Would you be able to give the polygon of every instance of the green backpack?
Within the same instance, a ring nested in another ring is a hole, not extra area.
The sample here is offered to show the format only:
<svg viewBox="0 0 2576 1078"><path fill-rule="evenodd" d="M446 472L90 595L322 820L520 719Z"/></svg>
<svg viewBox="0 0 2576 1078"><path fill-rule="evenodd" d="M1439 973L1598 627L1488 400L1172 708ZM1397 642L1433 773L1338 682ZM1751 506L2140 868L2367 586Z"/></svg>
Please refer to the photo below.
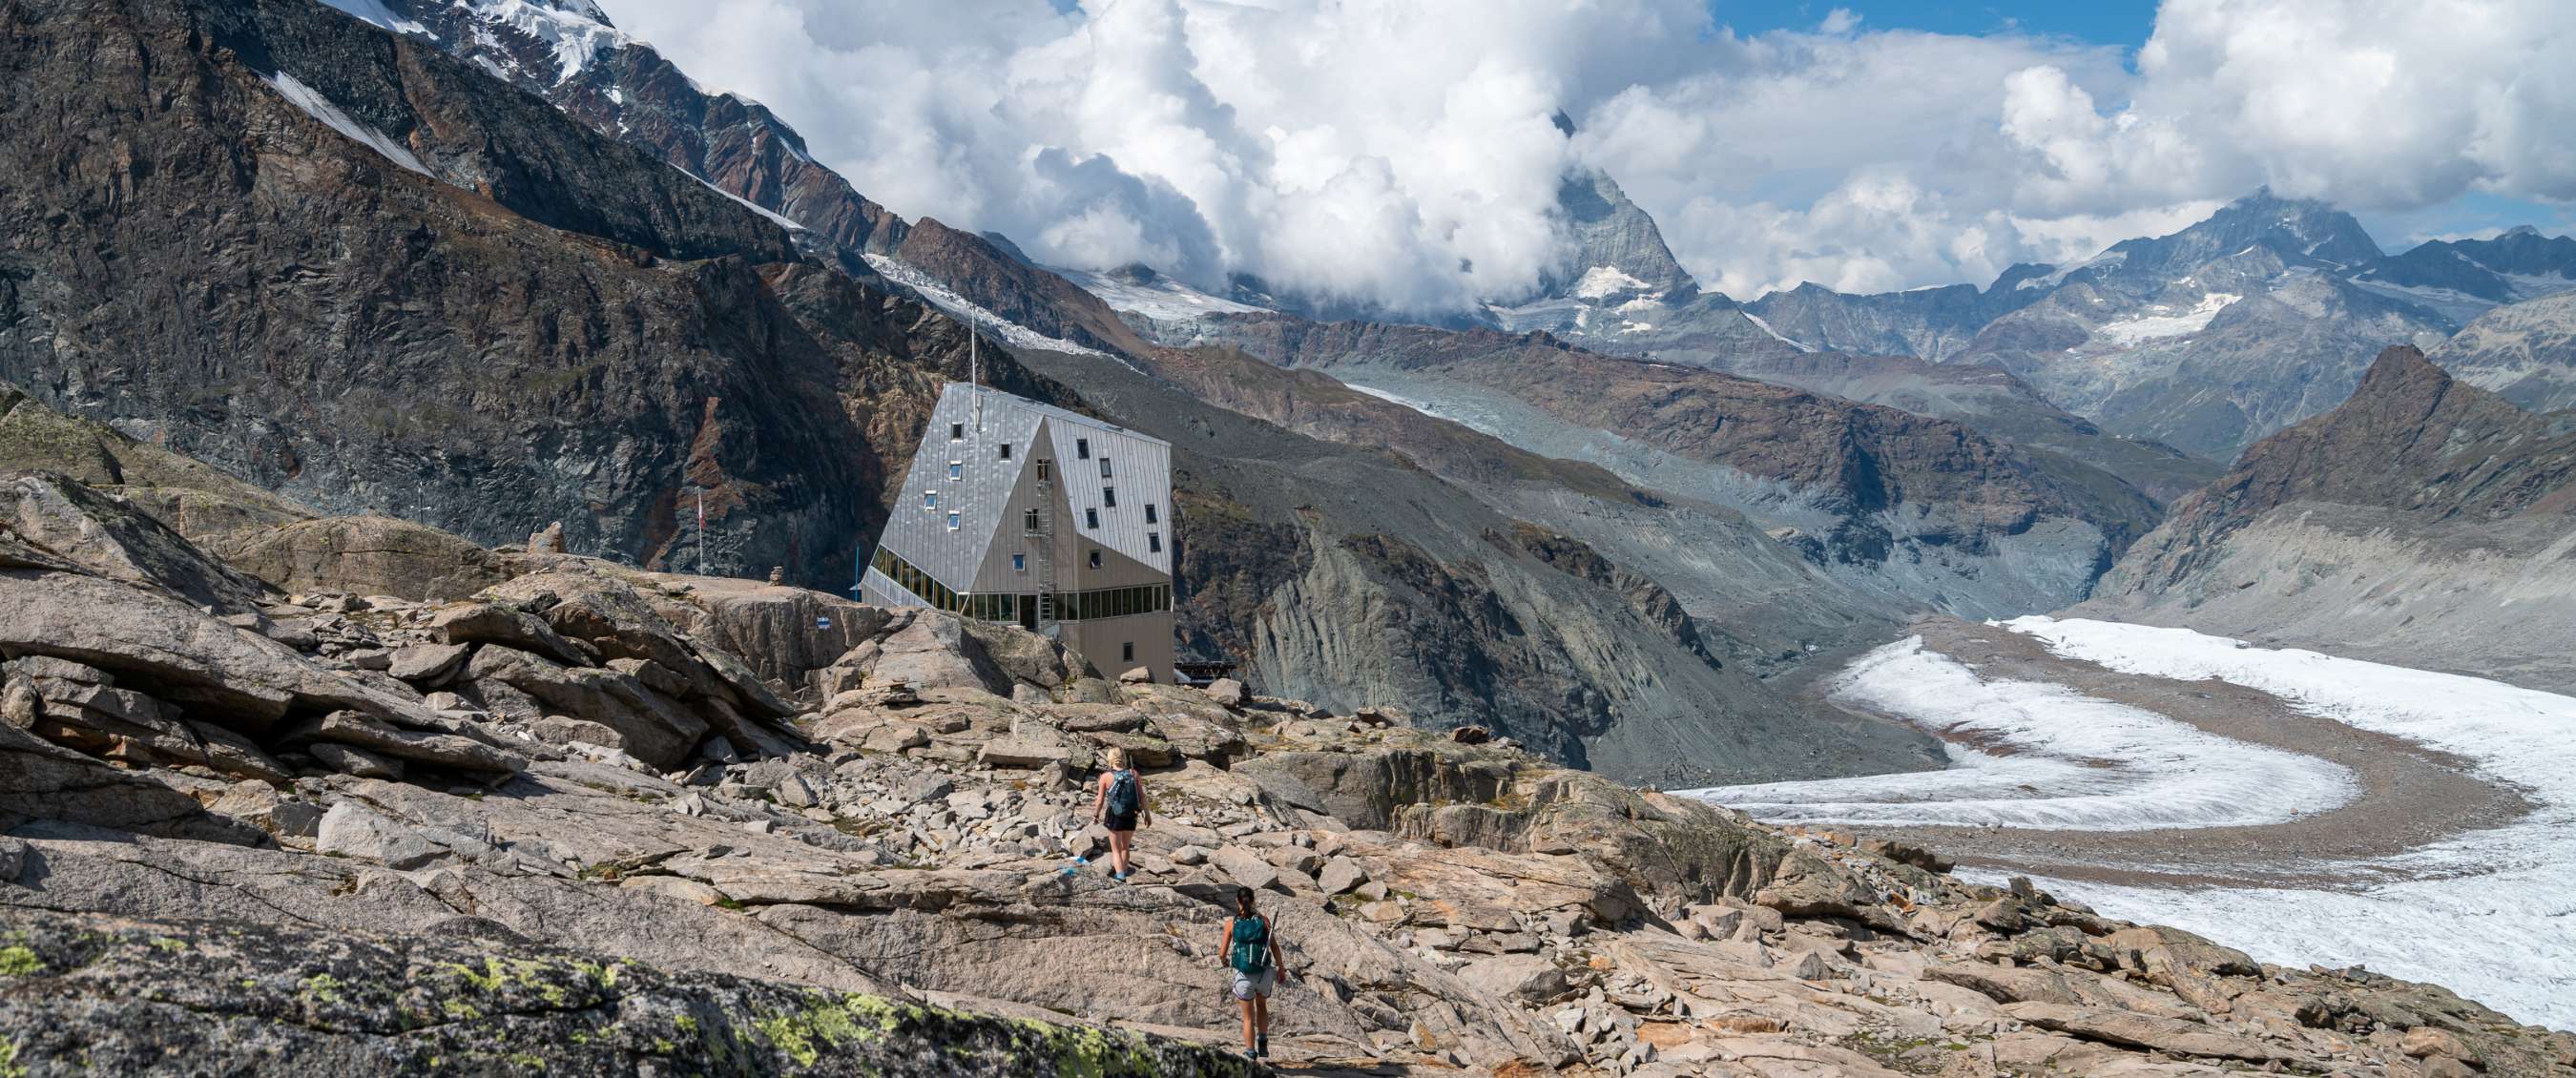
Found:
<svg viewBox="0 0 2576 1078"><path fill-rule="evenodd" d="M1239 918L1235 920L1232 932L1231 966L1240 973L1256 976L1268 969L1271 957L1266 920L1258 916L1251 918Z"/></svg>

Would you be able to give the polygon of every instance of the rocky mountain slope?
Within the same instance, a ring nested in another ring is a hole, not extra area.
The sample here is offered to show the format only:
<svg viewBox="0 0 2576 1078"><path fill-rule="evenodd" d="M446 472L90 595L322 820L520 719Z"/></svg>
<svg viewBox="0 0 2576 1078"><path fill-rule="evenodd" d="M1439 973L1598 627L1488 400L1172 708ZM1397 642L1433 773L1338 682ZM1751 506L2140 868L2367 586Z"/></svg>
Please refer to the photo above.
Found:
<svg viewBox="0 0 2576 1078"><path fill-rule="evenodd" d="M484 552L505 580L447 603L380 591L443 569L387 561L372 543L315 552L312 590L291 593L227 567L147 519L104 530L21 524L0 534L0 933L0 1062L32 1077L108 1065L142 1074L395 1069L416 1073L1255 1074L1270 1068L1235 1055L1214 940L1234 887L1252 887L1279 930L1293 975L1273 1002L1275 1061L1315 1074L2215 1074L2246 1065L2322 1075L2564 1075L2576 1066L2576 1036L2521 1026L2448 992L2360 971L2271 967L2191 934L2112 921L2038 891L1964 883L1923 849L1758 826L1724 810L1554 767L1481 730L1417 731L1384 711L1339 715L1293 700L1104 681L1040 637L936 614L880 611L796 588L657 574L543 550ZM1120 885L1075 857L1098 852L1083 780L1109 746L1141 763L1156 818L1140 834L1138 879ZM242 613L202 612L172 589L229 572L240 576Z"/></svg>
<svg viewBox="0 0 2576 1078"><path fill-rule="evenodd" d="M2082 265L2020 283L2047 289L2044 297L1990 323L1950 361L1998 364L2028 380L2051 400L2118 433L2162 441L2222 461L2267 433L2340 404L2360 377L2363 358L2388 345L2444 337L2455 325L2430 309L2352 284L2344 273L2380 257L2377 246L2351 217L2324 205L2257 194L2230 204L2208 219L2169 236L2122 242Z"/></svg>
<svg viewBox="0 0 2576 1078"><path fill-rule="evenodd" d="M2540 412L2576 408L2576 291L2570 291L2490 309L2426 354L2429 359L2469 384L2492 391L2515 405Z"/></svg>
<svg viewBox="0 0 2576 1078"><path fill-rule="evenodd" d="M1424 419L1391 435L1370 420L1378 408L1404 412L1313 375L1241 360L1214 376L1248 395L1272 391L1276 427L1106 357L1030 353L1030 364L1146 432L1173 442L1181 537L1177 574L1194 601L1181 612L1185 639L1239 658L1259 685L1333 706L1394 705L1420 716L1482 723L1546 753L1626 780L1678 785L1696 774L1784 771L1850 773L1924 766L1923 738L1906 730L1814 712L1759 676L1808 652L1883 635L1891 615L1811 569L1804 559L1719 509L1706 519L1660 511L1601 469L1478 444L1484 436ZM1732 569L1744 579L1630 570L1623 557L1645 546L1619 527L1706 543L1667 556ZM1700 584L1678 599L1663 578ZM1562 519L1567 531L1533 524Z"/></svg>
<svg viewBox="0 0 2576 1078"><path fill-rule="evenodd" d="M1457 420L1547 456L1598 463L1628 482L1659 494L1739 511L1808 553L1838 580L1903 607L1935 607L1977 617L2085 594L2094 575L2158 517L2153 502L2110 475L2053 455L2025 453L1950 423L1703 370L1598 356L1538 336L1242 315L1212 319L1209 332L1273 363L1322 370L1441 418Z"/></svg>
<svg viewBox="0 0 2576 1078"><path fill-rule="evenodd" d="M0 197L0 375L64 411L99 418L327 512L396 510L494 543L562 519L572 547L654 563L684 544L682 513L704 491L710 566L749 572L784 564L796 579L840 584L861 535L872 533L888 454L903 454L963 337L960 327L800 257L783 229L742 204L456 61L307 2L200 4L169 0L67 0L19 10L0 159L25 178ZM89 47L102 38L133 43L105 60Z"/></svg>
<svg viewBox="0 0 2576 1078"><path fill-rule="evenodd" d="M2349 403L2256 444L2224 479L2176 505L2170 519L2131 549L2084 610L2435 668L2448 668L2559 691L2576 685L2576 670L2560 645L2576 621L2576 415L2531 413L2450 376L2413 348L2383 351Z"/></svg>

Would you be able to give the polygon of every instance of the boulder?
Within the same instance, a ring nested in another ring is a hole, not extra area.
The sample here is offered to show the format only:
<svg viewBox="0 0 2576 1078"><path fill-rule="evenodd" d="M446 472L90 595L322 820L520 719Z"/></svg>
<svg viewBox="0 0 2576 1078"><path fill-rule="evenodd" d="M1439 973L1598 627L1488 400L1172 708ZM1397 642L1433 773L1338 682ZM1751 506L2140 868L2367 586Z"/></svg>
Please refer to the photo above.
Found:
<svg viewBox="0 0 2576 1078"><path fill-rule="evenodd" d="M1367 873L1358 863L1347 857L1336 856L1326 860L1316 876L1318 887L1327 895L1336 895L1352 890L1368 879Z"/></svg>
<svg viewBox="0 0 2576 1078"><path fill-rule="evenodd" d="M397 870L419 868L447 852L415 829L346 799L331 806L323 816L318 829L316 848L321 853L375 861Z"/></svg>
<svg viewBox="0 0 2576 1078"><path fill-rule="evenodd" d="M1090 754L1061 739L1030 735L1013 734L988 741L979 750L977 758L984 766L1020 769L1032 769L1054 764L1062 764L1080 770L1087 770L1091 764Z"/></svg>
<svg viewBox="0 0 2576 1078"><path fill-rule="evenodd" d="M1280 886L1280 871L1255 852L1242 846L1229 844L1218 848L1209 853L1207 861L1235 884L1257 890L1272 888L1285 891L1285 887Z"/></svg>
<svg viewBox="0 0 2576 1078"><path fill-rule="evenodd" d="M2446 1057L2471 1064L2483 1065L2484 1059L2454 1032L2431 1026L2419 1026L2406 1030L2400 1041L2400 1051L2411 1058Z"/></svg>
<svg viewBox="0 0 2576 1078"><path fill-rule="evenodd" d="M970 688L1000 694L1008 691L1010 681L984 658L982 645L964 631L964 620L953 614L934 611L907 611L910 620L875 645L874 659L864 669L869 684L902 682L923 690L939 688Z"/></svg>
<svg viewBox="0 0 2576 1078"><path fill-rule="evenodd" d="M285 732L281 740L291 745L327 741L360 747L398 759L467 771L513 773L524 770L527 761L519 755L464 736L397 729L373 717L341 710L307 722Z"/></svg>
<svg viewBox="0 0 2576 1078"><path fill-rule="evenodd" d="M222 817L210 815L199 801L162 783L115 769L100 761L47 742L14 727L0 726L0 832L32 820L57 820L133 833L237 844L254 844L264 837L256 828Z"/></svg>
<svg viewBox="0 0 2576 1078"><path fill-rule="evenodd" d="M531 725L531 732L541 740L554 744L586 744L623 750L626 741L616 730L601 723L565 716L556 715L543 717Z"/></svg>
<svg viewBox="0 0 2576 1078"><path fill-rule="evenodd" d="M1536 954L1506 954L1471 961L1457 971L1458 979L1487 994L1528 1004L1540 1004L1564 994L1570 989L1569 980L1554 963Z"/></svg>
<svg viewBox="0 0 2576 1078"><path fill-rule="evenodd" d="M882 634L899 614L891 610L863 605L843 596L801 588L774 586L732 578L688 577L686 597L655 600L664 617L692 638L742 659L759 678L801 687L860 644Z"/></svg>
<svg viewBox="0 0 2576 1078"><path fill-rule="evenodd" d="M212 541L212 550L232 564L276 586L294 592L334 591L432 602L459 600L506 579L518 568L510 556L488 550L460 536L417 523L384 516L360 515L296 521Z"/></svg>
<svg viewBox="0 0 2576 1078"><path fill-rule="evenodd" d="M1792 853L1783 863L1771 882L1756 893L1753 900L1759 906L1779 911L1783 916L1805 918L1840 917L1862 920L1879 897L1857 879L1829 861L1803 849Z"/></svg>
<svg viewBox="0 0 2576 1078"><path fill-rule="evenodd" d="M2034 1002L2006 1004L2001 1010L2015 1019L2042 1029L2108 1044L2159 1051L2177 1055L2236 1060L2258 1064L2294 1059L2293 1054L2272 1045L2223 1032L2197 1022L2113 1010Z"/></svg>
<svg viewBox="0 0 2576 1078"><path fill-rule="evenodd" d="M464 664L471 652L471 646L463 644L421 644L403 647L392 652L386 672L395 678L425 689L435 688L445 684Z"/></svg>
<svg viewBox="0 0 2576 1078"><path fill-rule="evenodd" d="M587 666L595 662L594 656L557 633L545 620L520 610L489 602L472 602L439 609L429 624L451 644L475 643L497 645L539 655L568 666Z"/></svg>
<svg viewBox="0 0 2576 1078"><path fill-rule="evenodd" d="M479 689L490 683L504 684L542 703L548 711L598 723L616 731L627 753L656 768L671 768L686 760L710 725L693 712L628 675L603 667L563 667L542 657L498 644L487 644L478 650L464 674Z"/></svg>
<svg viewBox="0 0 2576 1078"><path fill-rule="evenodd" d="M297 705L311 709L350 708L409 725L436 726L436 718L419 705L317 665L284 646L224 623L165 593L99 577L67 572L0 574L0 650L13 655L44 655L73 660L114 674L120 687L137 690L229 727L257 735Z"/></svg>
<svg viewBox="0 0 2576 1078"><path fill-rule="evenodd" d="M324 767L336 772L362 778L398 780L402 773L401 765L395 761L355 747L331 742L317 742L307 746L305 751Z"/></svg>
<svg viewBox="0 0 2576 1078"><path fill-rule="evenodd" d="M1139 666L1128 670L1120 674L1117 680L1121 685L1134 685L1149 684L1153 682L1153 677L1149 668Z"/></svg>
<svg viewBox="0 0 2576 1078"><path fill-rule="evenodd" d="M1247 698L1245 686L1239 680L1229 677L1215 679L1205 687L1205 691L1211 700L1230 709L1237 709L1243 706Z"/></svg>
<svg viewBox="0 0 2576 1078"><path fill-rule="evenodd" d="M267 583L220 562L152 516L64 475L41 472L0 479L0 522L23 537L101 576L162 587L193 605L227 615L252 612L274 593Z"/></svg>
<svg viewBox="0 0 2576 1078"><path fill-rule="evenodd" d="M1132 706L1146 715L1148 728L1183 758L1208 760L1221 767L1247 750L1247 743L1228 712L1191 690L1160 687L1138 694Z"/></svg>

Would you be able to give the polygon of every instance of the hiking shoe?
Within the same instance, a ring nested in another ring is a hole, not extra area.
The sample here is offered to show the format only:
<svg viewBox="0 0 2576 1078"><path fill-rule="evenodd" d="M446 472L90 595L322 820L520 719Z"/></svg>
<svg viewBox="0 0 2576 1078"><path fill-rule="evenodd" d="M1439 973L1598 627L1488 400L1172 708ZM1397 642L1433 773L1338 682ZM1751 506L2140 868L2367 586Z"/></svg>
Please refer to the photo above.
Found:
<svg viewBox="0 0 2576 1078"><path fill-rule="evenodd" d="M1258 1036L1253 1056L1257 1059L1267 1058L1267 1034Z"/></svg>

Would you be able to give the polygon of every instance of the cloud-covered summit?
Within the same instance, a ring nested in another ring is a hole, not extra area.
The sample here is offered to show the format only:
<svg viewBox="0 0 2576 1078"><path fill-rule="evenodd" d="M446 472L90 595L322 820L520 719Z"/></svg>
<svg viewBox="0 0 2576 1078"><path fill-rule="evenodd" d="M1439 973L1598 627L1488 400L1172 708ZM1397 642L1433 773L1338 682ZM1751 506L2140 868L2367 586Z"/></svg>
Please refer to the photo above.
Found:
<svg viewBox="0 0 2576 1078"><path fill-rule="evenodd" d="M1739 36L1698 0L1380 2L1376 0L1096 0L1062 13L1043 0L921 4L896 0L602 0L609 15L698 77L762 100L804 132L815 155L898 212L1008 233L1044 262L1099 268L1142 262L1208 288L1241 271L1286 290L1417 311L1521 296L1565 267L1572 246L1556 202L1567 175L1604 170L1660 222L1674 254L1706 287L1745 297L1811 280L1850 291L1987 280L2013 262L2078 260L2123 237L2168 232L2258 185L2366 210L2429 207L2473 192L2530 199L2576 199L2576 157L2557 136L2576 122L2576 72L2560 61L2576 43L2576 6L2544 0L2432 5L2394 0L2168 0L2140 49L2016 33L1964 36L1882 28L1839 8L1811 28Z"/></svg>

